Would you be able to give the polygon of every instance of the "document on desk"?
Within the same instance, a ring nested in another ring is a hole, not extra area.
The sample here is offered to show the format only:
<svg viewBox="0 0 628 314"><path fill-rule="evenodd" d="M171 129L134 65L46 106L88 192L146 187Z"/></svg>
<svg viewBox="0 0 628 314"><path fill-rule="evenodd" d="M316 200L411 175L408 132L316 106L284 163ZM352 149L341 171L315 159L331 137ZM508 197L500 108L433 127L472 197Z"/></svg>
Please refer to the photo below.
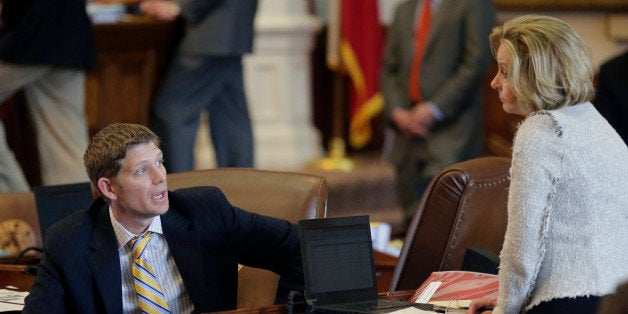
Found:
<svg viewBox="0 0 628 314"><path fill-rule="evenodd" d="M467 309L450 308L442 307L436 307L432 310L424 310L414 307L409 307L390 312L386 314L422 314L447 313L453 313L462 314L467 312Z"/></svg>
<svg viewBox="0 0 628 314"><path fill-rule="evenodd" d="M497 299L499 284L498 276L496 275L464 271L444 271L440 272L434 272L422 283L409 300L416 303L420 297L424 297L422 303L437 301L466 300L487 299ZM434 290L436 282L438 286ZM430 300L426 301L427 297Z"/></svg>
<svg viewBox="0 0 628 314"><path fill-rule="evenodd" d="M390 314L432 314L436 312L423 310L413 307L409 307L387 313Z"/></svg>
<svg viewBox="0 0 628 314"><path fill-rule="evenodd" d="M439 281L433 281L428 284L423 290L418 297L416 301L418 303L428 303L429 301L440 286L443 283Z"/></svg>
<svg viewBox="0 0 628 314"><path fill-rule="evenodd" d="M21 311L23 308L25 303L24 302L25 297L29 294L28 292L18 291L6 289L0 289L0 312L7 311Z"/></svg>

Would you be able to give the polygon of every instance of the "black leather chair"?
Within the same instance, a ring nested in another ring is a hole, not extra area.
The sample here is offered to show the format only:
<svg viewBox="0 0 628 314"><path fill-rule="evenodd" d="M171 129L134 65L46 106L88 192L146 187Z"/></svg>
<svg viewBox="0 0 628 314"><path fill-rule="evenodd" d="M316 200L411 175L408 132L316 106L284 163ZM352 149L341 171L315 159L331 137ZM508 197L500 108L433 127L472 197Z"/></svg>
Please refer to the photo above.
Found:
<svg viewBox="0 0 628 314"><path fill-rule="evenodd" d="M43 237L46 229L58 221L75 212L88 209L94 198L90 182L77 183L57 185L40 186L33 189L40 227Z"/></svg>
<svg viewBox="0 0 628 314"><path fill-rule="evenodd" d="M464 257L461 266L461 270L491 274L498 274L499 261L500 261L498 254L482 247L473 246L466 249Z"/></svg>

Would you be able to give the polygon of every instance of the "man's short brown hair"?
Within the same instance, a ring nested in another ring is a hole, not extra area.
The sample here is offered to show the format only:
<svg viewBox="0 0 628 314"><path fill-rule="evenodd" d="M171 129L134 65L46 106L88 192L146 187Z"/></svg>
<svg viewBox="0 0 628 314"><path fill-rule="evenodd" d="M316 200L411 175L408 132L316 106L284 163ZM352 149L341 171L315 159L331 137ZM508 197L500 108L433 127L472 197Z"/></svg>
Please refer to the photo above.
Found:
<svg viewBox="0 0 628 314"><path fill-rule="evenodd" d="M152 143L159 147L160 141L158 137L148 128L139 124L123 123L115 123L102 128L98 133L93 136L83 156L84 165L93 187L97 189L99 178L115 178L121 167L121 161L126 155L127 150L134 145Z"/></svg>

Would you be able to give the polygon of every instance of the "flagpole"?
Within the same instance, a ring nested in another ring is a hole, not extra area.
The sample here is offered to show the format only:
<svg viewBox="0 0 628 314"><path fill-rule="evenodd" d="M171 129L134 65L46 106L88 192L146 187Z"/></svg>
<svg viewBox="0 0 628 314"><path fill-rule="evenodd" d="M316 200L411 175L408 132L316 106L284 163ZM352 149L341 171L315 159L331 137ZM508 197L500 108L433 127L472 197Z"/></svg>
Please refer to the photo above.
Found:
<svg viewBox="0 0 628 314"><path fill-rule="evenodd" d="M344 81L345 75L339 53L340 29L340 4L339 0L329 0L329 17L327 43L327 62L333 73L332 86L332 136L327 146L328 150L327 157L321 158L312 162L310 166L316 169L331 171L337 170L349 172L354 168L354 164L350 159L346 158L346 147L344 139L344 120L345 116L344 111L346 106L345 87Z"/></svg>
<svg viewBox="0 0 628 314"><path fill-rule="evenodd" d="M316 160L310 165L316 169L331 171L344 171L348 172L354 169L354 164L352 160L346 157L346 147L344 139L344 109L345 105L344 80L344 74L339 71L334 71L333 79L332 100L333 109L332 114L332 136L328 144L328 153L326 157Z"/></svg>

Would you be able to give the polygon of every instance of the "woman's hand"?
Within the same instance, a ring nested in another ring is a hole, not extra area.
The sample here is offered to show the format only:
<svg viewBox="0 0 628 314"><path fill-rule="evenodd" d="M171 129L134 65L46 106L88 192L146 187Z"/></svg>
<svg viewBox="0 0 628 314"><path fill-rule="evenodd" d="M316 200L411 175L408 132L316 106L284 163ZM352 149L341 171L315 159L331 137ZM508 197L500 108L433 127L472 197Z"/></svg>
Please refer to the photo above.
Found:
<svg viewBox="0 0 628 314"><path fill-rule="evenodd" d="M486 299L480 299L472 302L469 307L468 314L488 314L492 313L492 309L496 306L496 300Z"/></svg>

